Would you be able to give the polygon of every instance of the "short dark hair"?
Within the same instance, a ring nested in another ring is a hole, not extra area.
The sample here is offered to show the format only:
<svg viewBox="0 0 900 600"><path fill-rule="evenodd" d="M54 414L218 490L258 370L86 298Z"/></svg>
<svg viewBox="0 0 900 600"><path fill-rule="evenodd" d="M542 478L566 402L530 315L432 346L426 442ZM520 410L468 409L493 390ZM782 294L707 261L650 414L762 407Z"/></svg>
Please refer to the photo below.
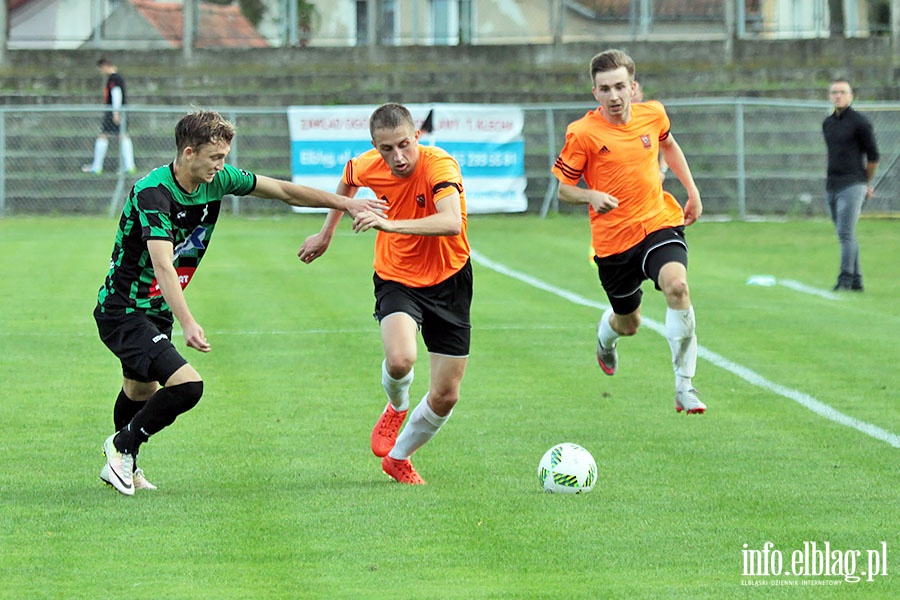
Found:
<svg viewBox="0 0 900 600"><path fill-rule="evenodd" d="M232 123L227 120L217 112L209 110L197 110L182 117L176 125L175 130L176 147L179 154L187 147L198 148L209 143L222 141L227 143L231 142L235 134L235 129Z"/></svg>
<svg viewBox="0 0 900 600"><path fill-rule="evenodd" d="M104 57L100 58L97 62L97 67L110 66L114 64L106 58Z"/></svg>
<svg viewBox="0 0 900 600"><path fill-rule="evenodd" d="M851 83L847 77L841 76L832 77L829 87L837 83L846 83L850 87L852 92L853 87Z"/></svg>
<svg viewBox="0 0 900 600"><path fill-rule="evenodd" d="M395 129L405 125L415 130L415 123L409 110L404 106L398 103L386 103L376 109L372 114L369 121L370 134L374 141L374 132L379 129Z"/></svg>
<svg viewBox="0 0 900 600"><path fill-rule="evenodd" d="M611 71L621 67L625 67L631 79L634 80L635 70L635 64L633 60L629 55L622 51L617 49L609 49L594 56L591 61L590 68L591 81L593 82L597 73L602 72Z"/></svg>

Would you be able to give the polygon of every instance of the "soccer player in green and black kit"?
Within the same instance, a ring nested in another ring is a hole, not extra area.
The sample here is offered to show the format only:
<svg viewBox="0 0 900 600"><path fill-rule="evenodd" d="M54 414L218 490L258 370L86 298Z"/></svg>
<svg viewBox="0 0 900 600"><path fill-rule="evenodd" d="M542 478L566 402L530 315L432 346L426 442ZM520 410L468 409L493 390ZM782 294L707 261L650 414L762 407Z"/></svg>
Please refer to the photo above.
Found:
<svg viewBox="0 0 900 600"><path fill-rule="evenodd" d="M114 408L115 431L102 446L108 460L100 472L101 479L123 494L133 496L135 489L154 489L134 463L141 444L199 403L204 384L198 372L183 358L170 340L175 316L181 326L187 346L206 353L211 350L203 329L190 312L183 292L206 252L219 215L222 197L231 194L280 200L294 206L324 207L347 211L353 217L365 210L381 211L382 202L358 200L248 172L224 164L235 132L232 124L213 111L197 111L183 117L175 127L177 156L173 163L155 169L135 184L124 206L106 280L100 290L94 315L101 339L122 362L123 384Z"/></svg>

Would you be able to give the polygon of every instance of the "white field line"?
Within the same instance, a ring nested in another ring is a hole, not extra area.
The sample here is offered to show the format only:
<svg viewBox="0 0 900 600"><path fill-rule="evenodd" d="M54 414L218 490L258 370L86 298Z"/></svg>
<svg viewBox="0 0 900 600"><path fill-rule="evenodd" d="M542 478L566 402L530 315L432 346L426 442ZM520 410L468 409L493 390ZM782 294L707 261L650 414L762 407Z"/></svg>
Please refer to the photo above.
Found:
<svg viewBox="0 0 900 600"><path fill-rule="evenodd" d="M756 285L766 287L770 287L777 284L799 292L820 297L829 300L841 300L842 297L832 292L813 287L791 279L777 279L772 275L753 275L747 279L747 285Z"/></svg>
<svg viewBox="0 0 900 600"><path fill-rule="evenodd" d="M895 448L900 448L900 436L874 425L846 415L809 395L770 381L750 369L737 364L702 346L698 346L698 356L755 386L765 389L797 403L818 415L841 425L855 429L878 440L885 442ZM472 259L482 266L580 305L605 310L608 306L591 300L573 292L556 287L527 274L512 269L490 259L476 251L471 250ZM665 337L664 325L650 318L642 317L642 325Z"/></svg>
<svg viewBox="0 0 900 600"><path fill-rule="evenodd" d="M829 300L841 300L840 296L834 293L816 288L791 279L778 279L777 284L799 292L817 296Z"/></svg>

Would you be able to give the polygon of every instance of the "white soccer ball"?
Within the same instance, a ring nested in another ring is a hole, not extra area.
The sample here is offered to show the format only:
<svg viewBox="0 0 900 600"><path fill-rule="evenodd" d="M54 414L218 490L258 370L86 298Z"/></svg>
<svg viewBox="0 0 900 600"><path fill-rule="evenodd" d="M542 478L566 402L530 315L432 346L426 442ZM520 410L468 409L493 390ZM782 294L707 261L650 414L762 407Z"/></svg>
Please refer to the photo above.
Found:
<svg viewBox="0 0 900 600"><path fill-rule="evenodd" d="M538 476L544 491L552 493L575 494L587 493L593 489L597 479L598 472L596 463L591 453L581 446L573 443L562 443L552 447L545 453L540 461L538 469Z"/></svg>

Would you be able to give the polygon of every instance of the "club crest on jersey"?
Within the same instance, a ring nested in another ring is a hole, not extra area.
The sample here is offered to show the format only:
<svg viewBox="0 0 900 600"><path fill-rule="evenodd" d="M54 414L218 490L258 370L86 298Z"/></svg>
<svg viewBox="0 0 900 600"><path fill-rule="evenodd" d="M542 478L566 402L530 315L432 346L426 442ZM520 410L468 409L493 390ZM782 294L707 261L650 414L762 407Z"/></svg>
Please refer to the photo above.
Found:
<svg viewBox="0 0 900 600"><path fill-rule="evenodd" d="M426 203L426 199L424 194L420 194L416 196L416 202L419 207L425 207Z"/></svg>
<svg viewBox="0 0 900 600"><path fill-rule="evenodd" d="M650 149L651 147L650 136L648 135L641 135L640 137L644 148L646 149Z"/></svg>

